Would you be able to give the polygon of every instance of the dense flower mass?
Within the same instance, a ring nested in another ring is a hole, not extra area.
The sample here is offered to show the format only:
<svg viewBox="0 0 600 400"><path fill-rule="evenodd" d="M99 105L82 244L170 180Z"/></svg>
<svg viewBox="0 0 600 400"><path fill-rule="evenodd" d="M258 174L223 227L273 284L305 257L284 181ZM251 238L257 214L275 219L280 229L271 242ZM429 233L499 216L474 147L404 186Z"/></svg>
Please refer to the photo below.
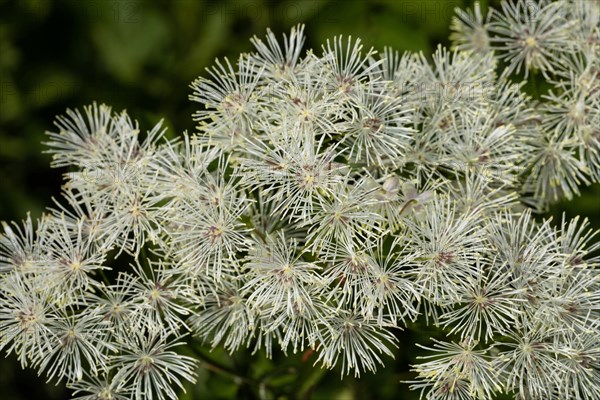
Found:
<svg viewBox="0 0 600 400"><path fill-rule="evenodd" d="M458 11L453 26L453 51L439 46L430 63L423 54L367 51L358 39L337 37L327 42L320 51L303 52L304 26L294 27L281 43L270 30L265 39L252 38L256 53L244 54L234 64L225 59L192 84L191 100L199 103L196 134L167 141L160 123L145 133L127 116L97 103L59 118L47 144L55 167L67 167L63 198L36 222L4 223L0 244L0 349L17 355L22 365L67 382L79 399L168 399L195 377L195 359L178 353L183 336L232 351L243 348L290 351L315 350L317 363L327 368L340 367L342 375L376 370L398 345L394 331L421 317L448 333L448 341L435 341L423 363L414 366L415 379L409 383L427 399L489 399L503 393L522 399L600 399L600 244L584 219L536 222L531 212L545 210L552 202L579 194L578 186L600 181L600 5L587 0L504 1L500 10ZM536 100L524 92L522 78L542 75L552 88Z"/></svg>

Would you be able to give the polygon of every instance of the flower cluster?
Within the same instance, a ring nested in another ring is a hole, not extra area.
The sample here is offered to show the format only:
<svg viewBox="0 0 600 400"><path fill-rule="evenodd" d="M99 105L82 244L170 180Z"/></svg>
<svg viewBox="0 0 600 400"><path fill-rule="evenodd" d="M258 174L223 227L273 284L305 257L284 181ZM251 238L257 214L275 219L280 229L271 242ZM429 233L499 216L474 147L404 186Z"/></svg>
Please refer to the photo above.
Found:
<svg viewBox="0 0 600 400"><path fill-rule="evenodd" d="M233 352L241 348L290 351L315 350L317 364L357 375L377 368L398 344L394 331L421 317L448 333L448 341L435 341L425 362L415 365L416 379L410 383L428 399L489 399L503 393L522 399L600 399L600 245L584 220L536 222L531 212L546 209L551 202L578 194L578 185L600 181L600 6L591 0L507 1L484 17L477 3L474 12L458 11L453 26L454 51L439 47L430 63L423 54L367 51L358 39L337 37L327 42L320 52L303 52L304 28L297 25L280 43L270 30L265 39L253 38L255 53L241 55L235 66L225 59L192 84L191 100L199 103L197 134L167 141L160 123L145 134L127 115L96 104L59 118L47 144L55 167L69 167L62 197L37 223L5 224L0 241L0 349L17 355L22 365L67 382L79 399L173 399L184 381L194 381L195 360L176 351L184 336ZM536 99L525 93L521 78L541 75L553 88Z"/></svg>

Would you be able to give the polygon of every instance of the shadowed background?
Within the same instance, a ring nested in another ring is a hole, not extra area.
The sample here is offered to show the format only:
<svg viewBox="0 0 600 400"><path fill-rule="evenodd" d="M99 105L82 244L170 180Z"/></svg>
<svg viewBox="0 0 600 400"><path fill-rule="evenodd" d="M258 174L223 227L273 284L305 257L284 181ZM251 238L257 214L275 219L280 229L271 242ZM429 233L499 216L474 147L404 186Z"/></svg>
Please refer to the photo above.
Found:
<svg viewBox="0 0 600 400"><path fill-rule="evenodd" d="M190 115L199 105L188 100L189 84L219 57L228 56L234 61L240 53L253 50L249 40L255 34L262 38L268 26L279 36L298 23L306 23L307 47L319 52L326 39L341 34L362 38L364 45L381 50L386 46L402 51L422 51L429 55L439 43L446 44L454 7L472 5L471 0L435 0L321 1L311 0L279 1L252 0L221 1L179 0L167 1L113 0L26 0L20 1L0 0L0 220L21 220L29 210L34 218L39 217L44 208L52 204L51 197L59 195L63 171L49 168L50 157L42 153L45 130L52 130L54 117L69 108L81 107L95 101L112 105L115 112L127 108L131 117L139 120L144 131L164 117L170 137L195 129ZM315 357L309 353L286 358L276 353L272 362L262 355L240 352L231 357L218 350L208 354L215 363L235 372L239 377L216 373L203 365L199 368L197 385L187 385L188 393L183 399L217 399L254 398L261 382L277 388L285 398L295 398L297 392L314 399L418 399L418 393L408 393L406 384L399 382L413 378L408 366L419 352L414 343L437 335L436 329L419 326L401 333L400 349L396 351L396 361L385 359L386 367L359 380L349 377L339 381L339 369L329 372L312 367ZM31 370L21 370L14 356L0 359L0 392L3 400L40 399L66 399L70 393L60 385L43 385L44 379ZM584 190L583 196L571 202L558 204L550 214L584 215L590 217L595 227L600 228L600 188L596 185ZM481 1L484 9L490 1Z"/></svg>

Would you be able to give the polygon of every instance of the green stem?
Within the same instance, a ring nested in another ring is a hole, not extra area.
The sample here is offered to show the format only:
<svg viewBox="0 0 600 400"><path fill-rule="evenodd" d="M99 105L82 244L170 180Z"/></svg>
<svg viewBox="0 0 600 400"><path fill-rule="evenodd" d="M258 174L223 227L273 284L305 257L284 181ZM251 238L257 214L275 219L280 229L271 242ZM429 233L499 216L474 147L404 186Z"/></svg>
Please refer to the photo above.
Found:
<svg viewBox="0 0 600 400"><path fill-rule="evenodd" d="M194 346L190 346L190 348L193 352L196 357L201 361L208 370L227 376L234 379L235 381L242 382L251 386L258 386L258 383L254 380L248 377L242 375L238 373L232 369L212 359L206 355L200 350Z"/></svg>
<svg viewBox="0 0 600 400"><path fill-rule="evenodd" d="M537 80L538 75L536 71L532 71L530 78L529 77L531 84L532 90L532 94L535 99L538 100L540 99L540 93L538 85L538 78Z"/></svg>
<svg viewBox="0 0 600 400"><path fill-rule="evenodd" d="M99 273L103 281L106 285L110 285L110 282L108 278L104 272L104 268L100 268L99 271Z"/></svg>
<svg viewBox="0 0 600 400"><path fill-rule="evenodd" d="M319 367L313 369L308 377L304 381L299 389L299 393L298 398L300 399L304 399L308 400L312 397L312 393L315 387L327 371L323 368Z"/></svg>

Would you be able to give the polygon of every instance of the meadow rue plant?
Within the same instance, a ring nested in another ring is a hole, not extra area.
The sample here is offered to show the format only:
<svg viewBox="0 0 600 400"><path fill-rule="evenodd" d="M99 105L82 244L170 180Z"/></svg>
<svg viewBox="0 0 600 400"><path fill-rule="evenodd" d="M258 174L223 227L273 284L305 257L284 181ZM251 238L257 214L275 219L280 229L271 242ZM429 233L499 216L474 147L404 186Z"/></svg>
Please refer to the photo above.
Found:
<svg viewBox="0 0 600 400"><path fill-rule="evenodd" d="M600 181L600 4L592 0L531 1L504 1L500 10L458 10L452 25L453 51L439 46L430 61L425 55L363 49L359 39L336 37L317 51L303 51L304 27L297 26L279 42L270 30L264 40L254 36L255 53L241 55L237 62L219 61L191 85L197 133L166 141L161 123L144 133L126 112L114 113L109 106L94 104L59 117L47 143L54 167L67 168L62 199L36 222L4 223L0 244L0 349L16 354L22 366L67 383L78 399L174 399L186 380L194 382L197 360L183 353L183 342L195 341L232 352L245 347L255 351L316 352L315 364L357 376L389 361L399 344L395 332L419 318L446 331L447 340L435 340L414 368L415 378L408 383L426 399L490 399L505 393L519 399L600 399L600 244L586 219L536 222L532 213L546 210L552 202L579 194L579 186ZM533 97L524 91L525 80L543 78L552 88Z"/></svg>

